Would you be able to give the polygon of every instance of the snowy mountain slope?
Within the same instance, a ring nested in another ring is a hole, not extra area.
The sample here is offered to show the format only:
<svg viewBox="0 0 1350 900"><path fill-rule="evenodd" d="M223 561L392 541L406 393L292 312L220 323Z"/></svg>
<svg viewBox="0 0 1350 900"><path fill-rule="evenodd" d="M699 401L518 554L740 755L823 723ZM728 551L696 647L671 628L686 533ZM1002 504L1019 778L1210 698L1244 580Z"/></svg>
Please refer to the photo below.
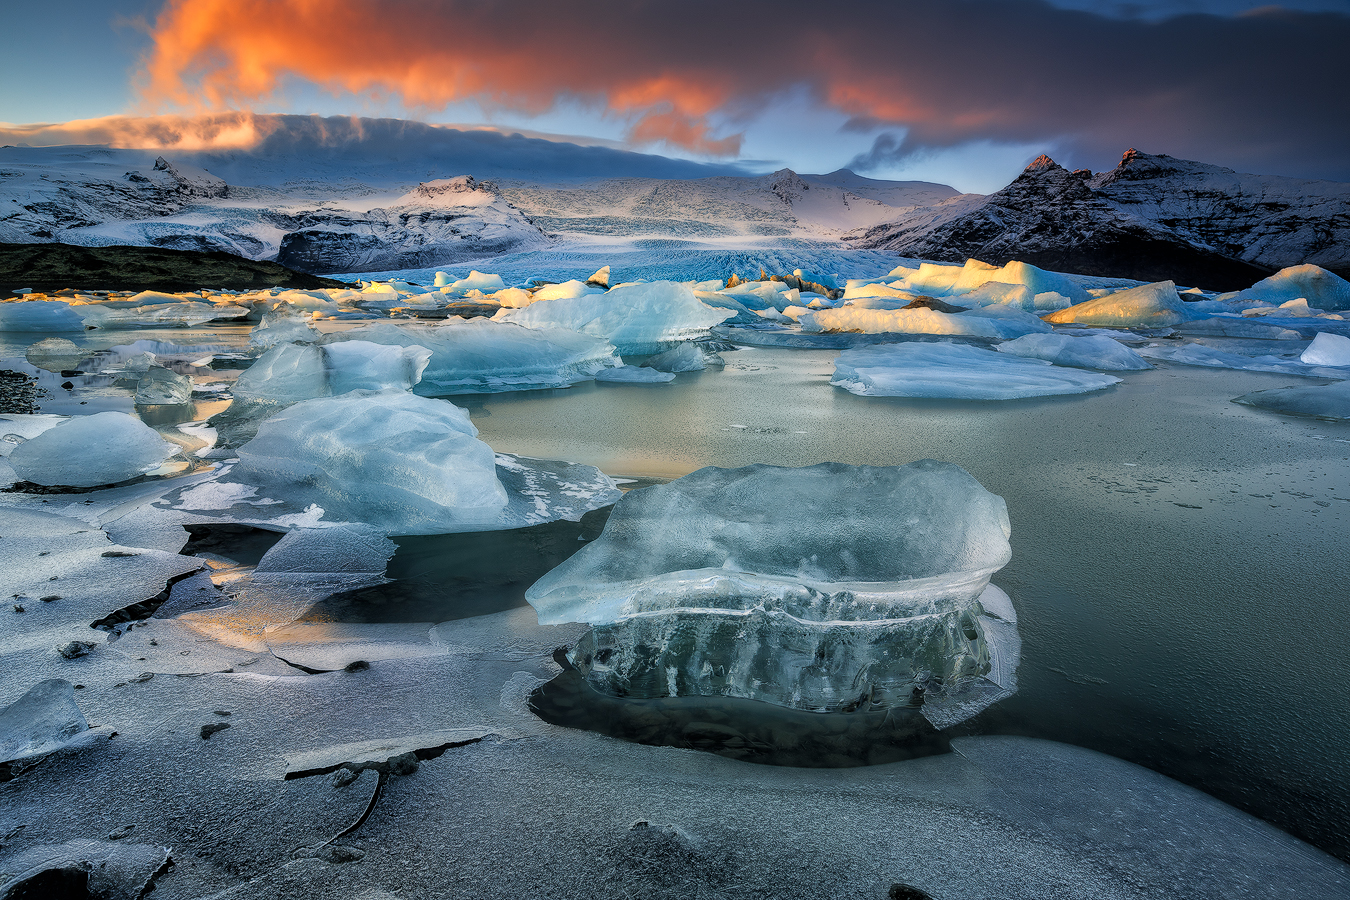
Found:
<svg viewBox="0 0 1350 900"><path fill-rule="evenodd" d="M966 197L907 212L885 224L851 233L845 239L855 247L896 250L903 255L956 262L974 257L997 265L1015 258L1054 270L1155 280L1169 278L1213 288L1239 288L1285 266L1311 262L1340 273L1350 271L1350 185L1241 174L1216 166L1131 151L1113 171L1095 175L1083 169L1071 173L1042 155L1005 189L983 198Z"/></svg>
<svg viewBox="0 0 1350 900"><path fill-rule="evenodd" d="M845 232L882 222L913 208L935 203L957 195L951 187L925 182L884 182L863 178L844 169L826 176L801 175L786 169L755 178L726 176L687 180L613 179L566 185L533 185L517 182L504 185L503 194L545 230L562 236L609 235L668 237L804 237L830 240Z"/></svg>
<svg viewBox="0 0 1350 900"><path fill-rule="evenodd" d="M198 167L160 157L150 160L144 152L103 148L0 148L0 241L14 243L53 241L82 246L132 245L227 252L253 259L274 259L284 254L293 268L334 272L419 266L543 247L549 240L488 183L462 177L412 186L380 187L344 179L338 182L256 187L233 185Z"/></svg>

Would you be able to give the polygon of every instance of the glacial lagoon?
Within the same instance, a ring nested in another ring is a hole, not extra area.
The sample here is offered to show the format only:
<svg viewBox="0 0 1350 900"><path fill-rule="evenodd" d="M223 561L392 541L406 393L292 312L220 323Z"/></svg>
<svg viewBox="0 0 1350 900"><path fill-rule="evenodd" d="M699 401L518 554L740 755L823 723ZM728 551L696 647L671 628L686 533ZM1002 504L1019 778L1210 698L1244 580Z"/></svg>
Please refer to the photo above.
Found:
<svg viewBox="0 0 1350 900"><path fill-rule="evenodd" d="M385 572L254 572L276 543L266 528L220 525L188 530L214 571L198 601L175 592L163 614L118 631L115 641L69 661L53 652L57 639L101 642L107 635L55 616L4 641L10 671L76 681L79 707L104 743L61 751L40 766L15 768L4 795L5 818L53 846L134 825L135 840L194 849L156 884L168 896L282 895L300 883L334 893L386 883L403 858L448 897L521 890L566 894L597 878L596 896L885 896L888 884L917 884L932 896L1333 896L1348 889L1342 865L1256 821L1260 819L1336 857L1350 856L1350 679L1342 663L1345 547L1350 545L1350 422L1294 417L1230 402L1253 391L1322 383L1286 374L1181 365L1165 360L1092 394L996 401L857 396L830 384L839 350L747 346L719 351L726 363L655 385L583 381L568 388L451 396L495 453L595 466L627 490L671 481L707 466L897 466L928 458L958 465L1007 503L1012 558L992 579L1014 603L1021 650L1016 692L948 729L923 728L886 712L819 714L764 709L750 701L630 700L590 696L558 657L585 629L537 625L524 589L600 532L608 510L524 530L394 538ZM202 385L220 381L221 397L199 391L191 405L136 407L133 386L110 375L42 375L42 413L133 412L162 431L221 412L249 342L246 324L60 334L89 351L145 340L221 348L211 368L169 363ZM3 495L6 508L104 522L118 545L154 531L108 512L140 505L155 480L83 495ZM363 752L417 761L355 774L339 790L328 777ZM0 356L14 358L45 334L0 334ZM1207 338L1208 346L1262 356L1252 340ZM116 799L87 804L69 797L70 783ZM149 595L160 570L116 589ZM26 622L61 605L27 600ZM1286 358L1308 342L1263 341ZM330 334L362 323L314 322ZM125 796L126 778L152 785Z"/></svg>

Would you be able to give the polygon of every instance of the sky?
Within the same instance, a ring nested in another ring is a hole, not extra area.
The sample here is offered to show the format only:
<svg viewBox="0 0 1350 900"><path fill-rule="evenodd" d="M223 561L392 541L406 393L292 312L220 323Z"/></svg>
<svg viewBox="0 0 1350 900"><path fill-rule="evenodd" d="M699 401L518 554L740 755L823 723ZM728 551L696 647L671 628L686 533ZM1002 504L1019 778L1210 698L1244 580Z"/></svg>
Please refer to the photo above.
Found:
<svg viewBox="0 0 1350 900"><path fill-rule="evenodd" d="M0 141L39 144L71 141L72 130L9 127L99 119L119 146L141 146L164 116L195 117L230 111L404 118L621 148L760 171L828 172L846 166L870 177L938 181L968 191L996 191L1041 152L1069 167L1110 168L1128 148L1215 163L1255 173L1350 181L1350 0L1298 0L1262 7L1232 0L940 0L858 0L826 6L812 0L573 0L567 3L488 0L46 0L7 8L0 75ZM238 131L225 137L246 144L250 134Z"/></svg>

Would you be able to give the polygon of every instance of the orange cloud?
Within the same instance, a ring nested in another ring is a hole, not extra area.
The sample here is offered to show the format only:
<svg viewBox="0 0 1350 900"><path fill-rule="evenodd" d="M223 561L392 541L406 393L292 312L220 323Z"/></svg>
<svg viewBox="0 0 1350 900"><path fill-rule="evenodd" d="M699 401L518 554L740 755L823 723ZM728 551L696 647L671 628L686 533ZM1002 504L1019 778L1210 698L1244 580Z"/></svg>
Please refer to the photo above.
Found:
<svg viewBox="0 0 1350 900"><path fill-rule="evenodd" d="M590 106L629 122L631 141L665 142L710 155L737 154L741 136L719 134L719 123L745 119L786 91L798 90L863 122L906 128L894 152L980 140L1020 143L1055 140L1110 160L1132 145L1236 164L1245 156L1343 168L1350 118L1342 85L1350 82L1350 17L1331 13L1248 17L1184 16L1159 22L1114 19L1055 7L1042 0L856 0L827 7L808 0L572 0L568 3L497 0L169 0L151 27L152 46L141 73L141 95L150 107L201 112L277 103L297 79L330 91L394 99L429 112L466 99L491 107L539 114L562 100Z"/></svg>

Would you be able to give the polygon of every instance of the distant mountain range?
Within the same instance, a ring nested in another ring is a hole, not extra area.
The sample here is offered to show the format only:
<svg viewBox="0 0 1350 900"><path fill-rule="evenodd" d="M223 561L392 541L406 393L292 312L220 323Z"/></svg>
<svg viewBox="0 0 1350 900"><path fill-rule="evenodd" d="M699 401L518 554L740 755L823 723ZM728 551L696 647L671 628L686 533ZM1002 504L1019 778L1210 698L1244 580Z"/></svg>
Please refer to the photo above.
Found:
<svg viewBox="0 0 1350 900"><path fill-rule="evenodd" d="M661 158L565 144L560 169L548 166L549 141L436 132L436 153L414 143L404 160L388 156L401 144L390 135L379 138L380 165L360 146L324 150L309 161L298 144L256 152L184 153L171 159L150 152L99 147L0 148L0 243L57 242L89 247L123 245L226 252L317 274L433 267L544 248L622 249L649 246L762 247L805 241L821 246L895 250L900 256L956 262L973 257L996 265L1015 258L1057 271L1179 282L1214 289L1244 288L1280 267L1307 262L1350 276L1350 184L1239 174L1226 168L1129 151L1111 172L1068 171L1043 156L1005 188L991 195L964 195L943 184L873 180L844 169L827 175L799 175L789 170L749 177L691 163L669 178ZM486 156L469 156L487 168L467 175L452 149L467 141L515 148L497 175ZM520 159L537 160L539 174L522 178ZM594 175L606 159L616 160L615 178Z"/></svg>
<svg viewBox="0 0 1350 900"><path fill-rule="evenodd" d="M965 196L904 214L891 221L845 236L850 247L894 250L905 256L952 262L973 258L999 265L1014 258L1056 271L1155 280L1167 279L1213 289L1239 289L1285 266L1314 263L1344 276L1350 275L1350 184L1242 174L1226 168L1129 150L1115 169L1095 175L1087 170L1069 171L1042 155L1006 188L988 196Z"/></svg>

